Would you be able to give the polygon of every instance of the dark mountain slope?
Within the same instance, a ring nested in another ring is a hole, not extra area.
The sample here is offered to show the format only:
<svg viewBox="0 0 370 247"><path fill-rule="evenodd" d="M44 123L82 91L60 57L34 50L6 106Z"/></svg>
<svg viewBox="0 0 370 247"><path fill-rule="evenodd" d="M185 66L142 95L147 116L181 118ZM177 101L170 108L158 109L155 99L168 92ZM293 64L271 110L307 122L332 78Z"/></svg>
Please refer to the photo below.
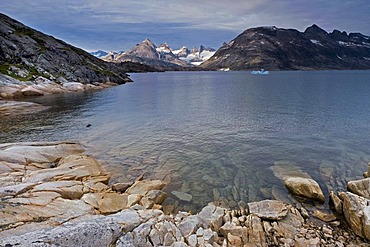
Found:
<svg viewBox="0 0 370 247"><path fill-rule="evenodd" d="M292 29L287 29L272 27L262 27L252 28L245 31L229 43L222 46L214 55L200 66L205 69L214 69L229 68L233 70L248 70L257 69L280 70L299 70L322 69L370 69L370 38L364 35L356 33L348 34L335 30L331 33L328 33L314 24L303 32Z"/></svg>
<svg viewBox="0 0 370 247"><path fill-rule="evenodd" d="M117 66L113 64L105 62L93 56L81 49L75 47L53 37L42 33L26 26L19 22L5 15L0 13L0 72L22 81L29 80L31 81L40 76L59 82L72 81L84 83L92 83L96 82L101 83L109 82L124 83L131 80L125 73L127 69L135 68L139 71L147 71L148 67L129 64Z"/></svg>

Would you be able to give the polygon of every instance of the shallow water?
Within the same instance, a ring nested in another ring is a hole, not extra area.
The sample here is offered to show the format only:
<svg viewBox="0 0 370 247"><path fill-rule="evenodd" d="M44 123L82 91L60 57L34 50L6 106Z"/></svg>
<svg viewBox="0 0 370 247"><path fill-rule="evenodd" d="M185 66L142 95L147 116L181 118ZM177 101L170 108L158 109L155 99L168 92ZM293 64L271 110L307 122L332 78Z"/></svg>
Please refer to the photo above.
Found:
<svg viewBox="0 0 370 247"><path fill-rule="evenodd" d="M367 169L367 163L370 159L370 71L312 71L308 72L273 72L269 75L252 75L248 72L177 72L134 74L130 75L135 82L96 92L38 97L27 100L51 106L48 110L39 113L14 117L2 117L0 124L0 142L78 139L86 145L88 152L101 160L114 175L113 181L132 180L144 172L146 177L169 180L166 190L170 194L165 204L172 204L177 209L196 211L209 202L223 200L233 207L240 201L245 202L269 198L292 199L280 180L275 177L271 168L276 165L293 169L298 167L318 181L326 194L332 189L343 190L348 180L358 177ZM193 195L190 202L182 201L170 193L174 190L181 191Z"/></svg>

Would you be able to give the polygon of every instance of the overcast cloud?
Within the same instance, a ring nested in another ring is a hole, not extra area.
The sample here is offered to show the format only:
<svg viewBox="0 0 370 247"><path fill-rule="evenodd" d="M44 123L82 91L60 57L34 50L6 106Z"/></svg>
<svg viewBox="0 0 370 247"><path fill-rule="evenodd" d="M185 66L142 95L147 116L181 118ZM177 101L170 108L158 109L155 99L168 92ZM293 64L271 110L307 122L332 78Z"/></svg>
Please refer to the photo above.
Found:
<svg viewBox="0 0 370 247"><path fill-rule="evenodd" d="M350 32L360 32L366 35L370 35L369 25L370 21L370 1L366 0L313 0L309 1L305 0L234 0L222 1L218 0L208 1L192 0L182 1L174 0L170 1L148 0L98 0L94 1L80 0L66 0L62 1L48 0L0 0L0 8L2 12L34 28L90 51L99 49L110 50L126 50L148 37L157 44L168 42L174 49L186 44L188 47L203 45L218 48L224 41L228 42L245 29L258 26L274 25L278 27L293 28L303 31L307 27L315 23L327 31L335 29Z"/></svg>

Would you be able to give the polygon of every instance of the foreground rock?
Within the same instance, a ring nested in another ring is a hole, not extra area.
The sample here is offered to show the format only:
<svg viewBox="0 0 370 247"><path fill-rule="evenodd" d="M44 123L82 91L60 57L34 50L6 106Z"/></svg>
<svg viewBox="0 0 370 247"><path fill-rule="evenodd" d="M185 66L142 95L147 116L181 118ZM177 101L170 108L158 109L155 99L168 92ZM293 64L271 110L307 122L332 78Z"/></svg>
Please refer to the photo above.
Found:
<svg viewBox="0 0 370 247"><path fill-rule="evenodd" d="M131 183L116 183L112 188L109 184L109 176L96 160L82 154L83 150L80 144L72 142L51 142L47 143L0 144L0 246L216 246L356 246L369 246L368 242L342 227L332 214L317 210L312 215L301 205L294 206L275 200L269 200L248 203L248 208L241 207L237 210L230 210L211 203L196 214L181 212L165 215L160 206L166 197L166 193L162 191L165 185L164 181L138 181ZM343 203L343 211L346 219L357 235L368 238L367 198L357 200L358 196L348 193L341 196ZM186 199L185 195L179 197Z"/></svg>

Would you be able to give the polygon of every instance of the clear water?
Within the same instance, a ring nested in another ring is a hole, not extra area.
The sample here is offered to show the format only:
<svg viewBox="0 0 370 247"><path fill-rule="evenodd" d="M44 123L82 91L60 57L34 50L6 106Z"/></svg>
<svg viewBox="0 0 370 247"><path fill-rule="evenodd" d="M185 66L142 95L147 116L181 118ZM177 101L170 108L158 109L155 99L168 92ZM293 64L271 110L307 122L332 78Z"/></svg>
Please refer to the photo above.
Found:
<svg viewBox="0 0 370 247"><path fill-rule="evenodd" d="M347 181L361 176L370 160L370 71L311 71L307 72L273 72L269 75L252 75L248 72L176 72L137 74L130 75L135 82L96 92L39 97L28 100L50 106L49 111L14 117L2 117L0 124L0 142L8 142L73 139L81 141L86 147L88 152L103 162L113 176L113 181L131 181L144 172L146 178L166 179L169 183L166 189L169 195L166 204L174 205L176 209L196 211L211 201L222 201L234 208L238 203L270 198L292 200L280 179L275 177L271 169L275 164L288 163L298 167L319 182L326 194L331 190L344 190ZM192 194L191 202L182 201L170 193L174 190Z"/></svg>

